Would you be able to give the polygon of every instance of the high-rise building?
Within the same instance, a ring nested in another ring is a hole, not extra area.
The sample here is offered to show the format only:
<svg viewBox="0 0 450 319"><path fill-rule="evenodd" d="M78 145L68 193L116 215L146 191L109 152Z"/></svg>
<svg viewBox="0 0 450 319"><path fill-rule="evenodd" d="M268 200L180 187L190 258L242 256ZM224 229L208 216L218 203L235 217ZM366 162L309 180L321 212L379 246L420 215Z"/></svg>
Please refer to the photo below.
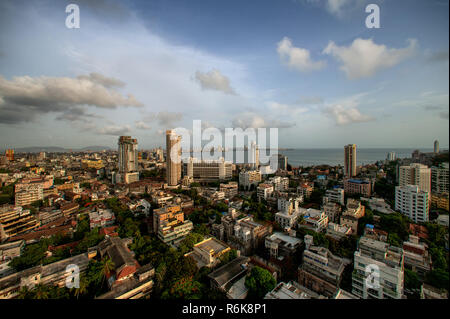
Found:
<svg viewBox="0 0 450 319"><path fill-rule="evenodd" d="M14 159L14 150L12 149L7 149L5 152L6 159L9 161L13 161Z"/></svg>
<svg viewBox="0 0 450 319"><path fill-rule="evenodd" d="M417 185L408 185L406 186L396 186L395 191L395 209L408 217L416 223L429 221L429 207L430 201L429 192L424 191L420 190Z"/></svg>
<svg viewBox="0 0 450 319"><path fill-rule="evenodd" d="M354 144L349 144L344 147L345 155L344 162L345 176L350 177L356 176L356 145Z"/></svg>
<svg viewBox="0 0 450 319"><path fill-rule="evenodd" d="M128 183L133 182L139 180L138 165L138 153L137 146L138 144L136 139L132 139L131 136L120 136L118 142L119 164L119 174L122 182Z"/></svg>
<svg viewBox="0 0 450 319"><path fill-rule="evenodd" d="M167 184L170 186L175 186L179 184L181 180L181 136L177 135L173 130L167 130L166 133L166 174Z"/></svg>
<svg viewBox="0 0 450 319"><path fill-rule="evenodd" d="M259 165L259 147L254 140L253 142L252 140L251 146L251 150L249 158L249 163L254 169L258 169Z"/></svg>
<svg viewBox="0 0 450 319"><path fill-rule="evenodd" d="M396 157L396 153L394 152L391 152L387 153L387 155L386 160L389 161L395 161Z"/></svg>
<svg viewBox="0 0 450 319"><path fill-rule="evenodd" d="M287 156L281 155L283 154L278 154L278 169L281 170L287 170L288 160Z"/></svg>
<svg viewBox="0 0 450 319"><path fill-rule="evenodd" d="M431 191L436 194L449 193L449 164L447 161L446 163L442 163L437 167L432 167L431 170Z"/></svg>
<svg viewBox="0 0 450 319"><path fill-rule="evenodd" d="M436 140L434 142L434 153L439 153L439 142L440 141Z"/></svg>
<svg viewBox="0 0 450 319"><path fill-rule="evenodd" d="M399 171L399 186L414 185L419 186L419 189L426 192L431 192L431 169L425 165L416 163L414 163L407 166L400 166Z"/></svg>

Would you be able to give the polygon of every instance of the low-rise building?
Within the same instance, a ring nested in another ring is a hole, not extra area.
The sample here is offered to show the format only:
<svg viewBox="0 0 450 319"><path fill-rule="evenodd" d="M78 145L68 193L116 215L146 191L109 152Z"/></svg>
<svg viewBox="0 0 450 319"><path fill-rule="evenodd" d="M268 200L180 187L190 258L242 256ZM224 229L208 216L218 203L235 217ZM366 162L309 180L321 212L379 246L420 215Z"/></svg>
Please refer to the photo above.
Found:
<svg viewBox="0 0 450 319"><path fill-rule="evenodd" d="M323 198L324 204L330 203L337 203L341 205L344 205L344 189L336 187L332 189L326 190L325 196Z"/></svg>
<svg viewBox="0 0 450 319"><path fill-rule="evenodd" d="M222 193L223 192L226 198L232 198L238 194L238 183L236 182L228 182L227 184L221 183L219 189Z"/></svg>
<svg viewBox="0 0 450 319"><path fill-rule="evenodd" d="M419 238L416 236L410 235L408 241L403 242L404 260L404 266L409 269L417 273L422 279L425 278L425 274L432 269L431 265L432 263L431 256L428 252L428 245L424 243L419 242Z"/></svg>
<svg viewBox="0 0 450 319"><path fill-rule="evenodd" d="M344 182L344 189L345 193L350 194L360 194L366 197L370 197L372 192L372 182L368 180L358 179L353 179L345 179Z"/></svg>
<svg viewBox="0 0 450 319"><path fill-rule="evenodd" d="M227 293L234 284L241 279L247 275L249 269L249 265L250 257L240 256L228 263L222 266L209 274L208 277L210 279L211 287L222 291Z"/></svg>
<svg viewBox="0 0 450 319"><path fill-rule="evenodd" d="M352 233L357 233L358 229L358 220L365 215L365 206L362 205L360 201L348 198L347 205L345 210L342 214L340 220L340 225L346 225L352 228Z"/></svg>
<svg viewBox="0 0 450 319"><path fill-rule="evenodd" d="M113 225L115 222L115 216L113 212L111 210L107 209L98 209L98 211L94 211L89 213L90 225L90 229L93 229L97 227L101 228L103 227L107 227Z"/></svg>
<svg viewBox="0 0 450 319"><path fill-rule="evenodd" d="M220 261L220 257L232 249L225 243L213 237L211 237L194 245L192 252L185 254L186 257L190 256L195 260L199 269L202 267L213 267L217 265Z"/></svg>
<svg viewBox="0 0 450 319"><path fill-rule="evenodd" d="M37 219L31 214L30 210L23 210L22 207L15 207L11 205L5 205L0 208L0 243L11 237L31 231L39 226Z"/></svg>
<svg viewBox="0 0 450 319"><path fill-rule="evenodd" d="M301 227L304 227L312 230L316 232L321 232L321 231L326 229L328 225L328 217L325 213L324 211L310 208L309 208L304 212L303 217L303 223L298 225Z"/></svg>
<svg viewBox="0 0 450 319"><path fill-rule="evenodd" d="M287 256L292 256L297 250L300 246L302 242L300 239L278 232L274 232L273 234L265 238L265 246L269 251L270 256L273 258L281 259Z"/></svg>
<svg viewBox="0 0 450 319"><path fill-rule="evenodd" d="M250 171L241 171L239 174L239 185L243 187L245 190L249 190L253 184L254 188L255 187L261 182L261 172L258 170L252 170Z"/></svg>
<svg viewBox="0 0 450 319"><path fill-rule="evenodd" d="M327 249L323 247L311 246L303 252L303 262L298 271L298 280L299 284L315 292L330 298L334 296L339 288L345 266L344 260L334 255Z"/></svg>
<svg viewBox="0 0 450 319"><path fill-rule="evenodd" d="M322 209L328 217L329 222L337 223L339 220L342 209L340 205L334 202L327 202L327 203L323 205Z"/></svg>
<svg viewBox="0 0 450 319"><path fill-rule="evenodd" d="M257 196L259 201L261 201L261 199L267 200L270 195L274 192L274 188L273 185L265 183L261 183L263 184L259 184L257 188Z"/></svg>
<svg viewBox="0 0 450 319"><path fill-rule="evenodd" d="M345 225L341 225L331 222L329 223L328 224L327 230L326 232L327 236L331 237L336 240L338 241L345 237L350 235L352 234L352 230L350 226Z"/></svg>

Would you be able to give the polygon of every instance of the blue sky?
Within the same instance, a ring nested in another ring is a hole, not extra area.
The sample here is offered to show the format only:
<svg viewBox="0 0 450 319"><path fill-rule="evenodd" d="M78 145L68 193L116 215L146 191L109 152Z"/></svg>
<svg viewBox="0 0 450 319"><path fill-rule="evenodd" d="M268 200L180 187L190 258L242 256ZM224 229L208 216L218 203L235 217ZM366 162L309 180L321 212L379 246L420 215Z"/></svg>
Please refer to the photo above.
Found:
<svg viewBox="0 0 450 319"><path fill-rule="evenodd" d="M72 1L80 7L80 29L67 29L65 7L70 1L2 1L0 5L0 147L59 146L76 148L91 145L116 146L118 135L131 135L137 138L141 149L164 145L164 130L176 127L192 128L192 120L201 119L205 127L278 127L280 147L339 147L352 142L361 147L432 147L433 140L438 139L442 147L448 147L449 112L448 1L440 0L276 0L219 1L215 0L93 1ZM380 7L381 29L367 29L365 6L374 2Z"/></svg>

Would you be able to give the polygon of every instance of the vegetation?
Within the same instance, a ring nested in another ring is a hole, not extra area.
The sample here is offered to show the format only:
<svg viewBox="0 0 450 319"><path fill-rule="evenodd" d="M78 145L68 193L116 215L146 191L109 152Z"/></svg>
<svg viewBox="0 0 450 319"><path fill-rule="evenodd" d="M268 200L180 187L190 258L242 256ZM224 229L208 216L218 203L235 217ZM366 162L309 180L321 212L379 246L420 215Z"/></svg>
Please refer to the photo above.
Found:
<svg viewBox="0 0 450 319"><path fill-rule="evenodd" d="M250 273L245 280L245 285L248 289L248 299L262 299L267 293L275 288L276 284L276 280L269 271L260 267L256 266L252 268Z"/></svg>

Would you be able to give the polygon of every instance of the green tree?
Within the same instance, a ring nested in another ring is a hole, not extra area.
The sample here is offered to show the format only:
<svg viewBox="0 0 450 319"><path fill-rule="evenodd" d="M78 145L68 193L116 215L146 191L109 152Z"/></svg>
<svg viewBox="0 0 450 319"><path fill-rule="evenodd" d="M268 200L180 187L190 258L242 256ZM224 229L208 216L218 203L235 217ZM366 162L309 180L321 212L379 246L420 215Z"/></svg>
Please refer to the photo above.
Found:
<svg viewBox="0 0 450 319"><path fill-rule="evenodd" d="M276 284L276 280L269 271L258 266L252 268L250 273L245 280L245 286L249 289L248 294L248 298L253 299L262 299L269 291L273 290Z"/></svg>

